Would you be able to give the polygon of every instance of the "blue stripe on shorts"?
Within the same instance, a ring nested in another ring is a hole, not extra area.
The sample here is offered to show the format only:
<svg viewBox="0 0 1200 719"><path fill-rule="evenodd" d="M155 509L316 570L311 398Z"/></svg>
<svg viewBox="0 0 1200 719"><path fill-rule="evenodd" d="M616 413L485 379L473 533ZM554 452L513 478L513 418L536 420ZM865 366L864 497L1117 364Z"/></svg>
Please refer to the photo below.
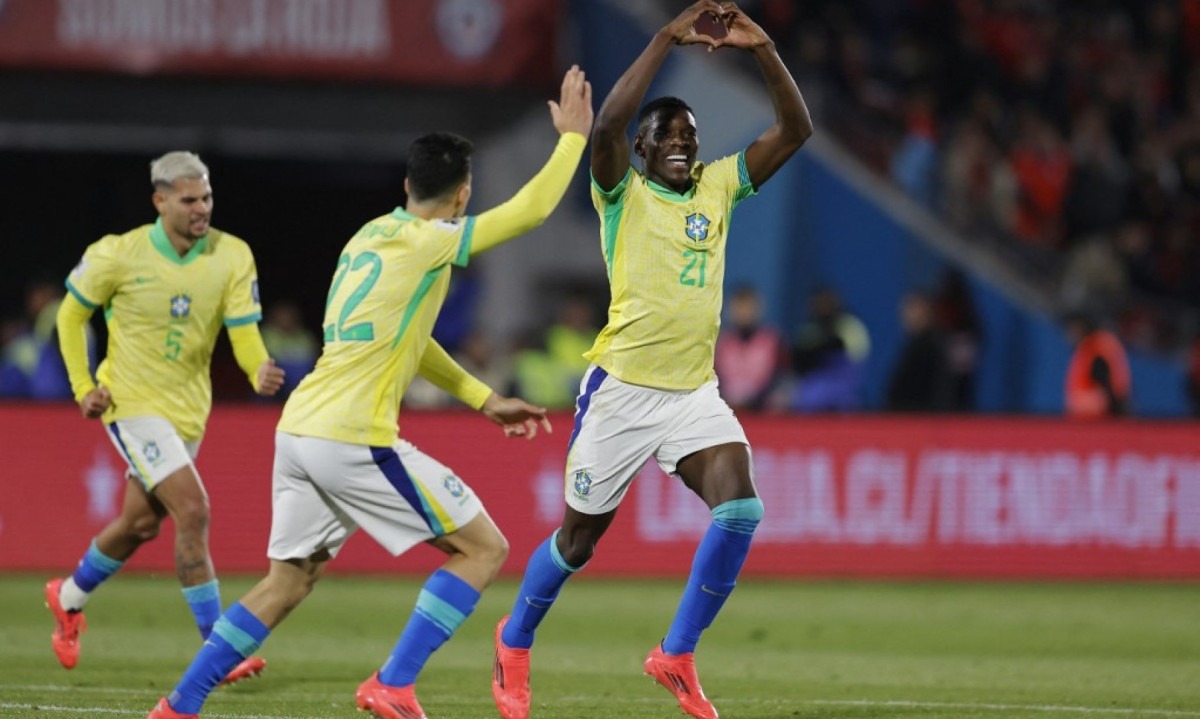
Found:
<svg viewBox="0 0 1200 719"><path fill-rule="evenodd" d="M418 514L435 535L439 535L440 524L435 517L431 517L416 487L398 455L392 447L377 447L371 446L370 450L374 461L388 481Z"/></svg>
<svg viewBox="0 0 1200 719"><path fill-rule="evenodd" d="M588 378L584 391L577 400L577 410L575 414L572 434L569 439L567 450L569 453L581 429L582 422L589 408L592 395L597 391L608 374L603 368L596 365Z"/></svg>

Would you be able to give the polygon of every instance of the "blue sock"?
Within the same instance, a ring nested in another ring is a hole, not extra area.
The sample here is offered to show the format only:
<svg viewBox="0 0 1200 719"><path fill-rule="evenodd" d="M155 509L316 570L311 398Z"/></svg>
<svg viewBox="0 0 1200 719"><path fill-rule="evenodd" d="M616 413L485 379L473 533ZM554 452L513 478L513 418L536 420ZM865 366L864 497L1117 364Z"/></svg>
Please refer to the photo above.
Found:
<svg viewBox="0 0 1200 719"><path fill-rule="evenodd" d="M234 603L216 623L211 633L178 684L169 696L168 701L174 711L181 714L198 714L209 694L234 667L257 650L269 635L270 629L239 603Z"/></svg>
<svg viewBox="0 0 1200 719"><path fill-rule="evenodd" d="M204 584L182 588L182 592L193 614L202 638L207 639L211 634L214 624L221 615L221 606L218 581L214 579Z"/></svg>
<svg viewBox="0 0 1200 719"><path fill-rule="evenodd" d="M730 501L720 505L712 510L713 521L697 549L690 575L674 619L662 646L664 653L676 655L693 652L703 631L711 624L735 586L737 577L748 553L754 532L763 515L763 504L757 497Z"/></svg>
<svg viewBox="0 0 1200 719"><path fill-rule="evenodd" d="M440 569L430 576L419 595L414 611L389 658L379 672L379 682L391 686L407 686L413 684L429 658L450 637L472 612L481 593L463 580L450 572Z"/></svg>
<svg viewBox="0 0 1200 719"><path fill-rule="evenodd" d="M557 548L556 541L558 534L558 529L531 554L520 589L509 619L502 633L501 639L505 645L511 648L529 648L533 645L535 631L555 601L560 590L570 576L584 567L573 567L566 562Z"/></svg>
<svg viewBox="0 0 1200 719"><path fill-rule="evenodd" d="M74 582L83 591L89 593L119 570L125 562L108 557L98 550L94 539L80 561L73 575Z"/></svg>

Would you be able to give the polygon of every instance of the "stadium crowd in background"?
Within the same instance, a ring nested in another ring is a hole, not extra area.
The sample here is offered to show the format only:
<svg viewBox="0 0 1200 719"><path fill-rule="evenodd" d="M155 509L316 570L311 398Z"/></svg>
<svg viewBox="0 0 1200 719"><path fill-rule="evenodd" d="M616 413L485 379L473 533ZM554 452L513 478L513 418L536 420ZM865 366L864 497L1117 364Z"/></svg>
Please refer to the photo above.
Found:
<svg viewBox="0 0 1200 719"><path fill-rule="evenodd" d="M1180 351L1194 335L1200 313L1200 0L1109 0L1086 3L1045 0L761 0L746 7L779 42L822 123L865 162L974 241L987 244L1051 288L1061 282L1060 310L1086 307L1114 319L1124 340L1143 349Z"/></svg>

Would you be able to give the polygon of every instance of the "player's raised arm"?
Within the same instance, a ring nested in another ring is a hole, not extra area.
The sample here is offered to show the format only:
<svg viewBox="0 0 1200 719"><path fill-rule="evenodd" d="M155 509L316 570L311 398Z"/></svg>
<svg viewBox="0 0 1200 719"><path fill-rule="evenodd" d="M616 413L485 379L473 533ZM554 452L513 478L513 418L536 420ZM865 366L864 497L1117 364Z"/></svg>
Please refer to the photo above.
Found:
<svg viewBox="0 0 1200 719"><path fill-rule="evenodd" d="M697 19L704 13L721 14L722 6L714 0L701 0L685 10L655 35L649 44L615 84L598 112L592 134L591 174L602 190L612 190L628 173L630 154L626 131L662 63L674 45L701 43L713 45L715 41L710 37L696 33L693 27Z"/></svg>
<svg viewBox="0 0 1200 719"><path fill-rule="evenodd" d="M770 178L813 133L813 125L807 107L795 82L778 54L774 43L761 28L749 18L732 2L721 3L720 19L728 28L728 35L715 41L717 47L729 46L744 49L753 53L761 71L775 112L776 122L759 136L746 150L744 159L751 182L757 188Z"/></svg>
<svg viewBox="0 0 1200 719"><path fill-rule="evenodd" d="M475 217L471 254L482 252L539 226L556 207L567 189L580 160L593 119L591 86L582 70L573 65L564 76L559 101L548 101L554 126L561 136L548 161L538 173L508 201Z"/></svg>

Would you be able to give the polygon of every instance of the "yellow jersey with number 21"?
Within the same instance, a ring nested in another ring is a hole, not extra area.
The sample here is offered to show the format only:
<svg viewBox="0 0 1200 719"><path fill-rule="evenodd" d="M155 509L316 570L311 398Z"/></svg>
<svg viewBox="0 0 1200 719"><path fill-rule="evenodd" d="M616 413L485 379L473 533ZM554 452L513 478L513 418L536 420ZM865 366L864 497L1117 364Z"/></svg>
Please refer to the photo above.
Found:
<svg viewBox="0 0 1200 719"><path fill-rule="evenodd" d="M756 193L745 167L744 152L708 164L697 163L692 171L693 185L684 195L657 184L632 168L615 188L604 192L593 181L591 195L601 221L602 246L611 288L608 322L585 357L625 383L666 390L692 390L712 380L715 345L720 326L726 243L733 209L742 199Z"/></svg>

